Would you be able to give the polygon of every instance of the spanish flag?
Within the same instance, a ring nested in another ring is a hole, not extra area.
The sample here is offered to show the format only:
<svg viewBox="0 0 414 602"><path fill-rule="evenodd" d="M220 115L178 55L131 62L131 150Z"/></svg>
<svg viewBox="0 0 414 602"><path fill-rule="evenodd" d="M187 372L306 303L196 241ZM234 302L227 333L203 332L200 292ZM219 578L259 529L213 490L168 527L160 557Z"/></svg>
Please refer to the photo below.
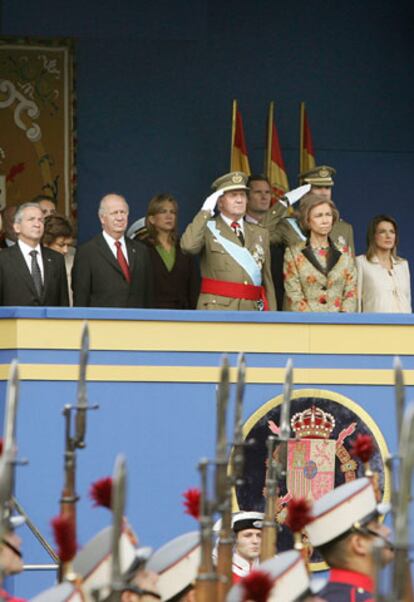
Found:
<svg viewBox="0 0 414 602"><path fill-rule="evenodd" d="M269 106L267 134L267 142L266 161L265 172L271 184L274 198L273 202L282 197L289 189L288 181L285 164L282 156L280 144L274 118L274 102L272 101Z"/></svg>
<svg viewBox="0 0 414 602"><path fill-rule="evenodd" d="M301 102L300 109L300 163L299 165L301 174L314 168L316 164L314 148L306 110L304 102Z"/></svg>
<svg viewBox="0 0 414 602"><path fill-rule="evenodd" d="M230 171L241 171L249 175L251 174L247 151L241 114L237 106L237 100L233 100L232 123L231 154L230 167Z"/></svg>

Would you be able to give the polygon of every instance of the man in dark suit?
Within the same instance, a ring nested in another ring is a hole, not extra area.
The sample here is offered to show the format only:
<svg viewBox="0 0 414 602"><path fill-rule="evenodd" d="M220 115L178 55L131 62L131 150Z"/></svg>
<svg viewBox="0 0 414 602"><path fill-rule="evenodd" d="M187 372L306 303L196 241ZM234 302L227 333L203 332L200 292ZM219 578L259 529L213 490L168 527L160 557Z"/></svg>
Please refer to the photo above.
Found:
<svg viewBox="0 0 414 602"><path fill-rule="evenodd" d="M43 214L39 206L35 203L25 203L17 209L14 220L14 229L18 237L17 244L0 251L0 305L5 306L68 306L68 297L67 280L63 255L44 247L40 243L44 228L43 223Z"/></svg>
<svg viewBox="0 0 414 602"><path fill-rule="evenodd" d="M133 241L124 237L127 226L129 210L127 202L123 197L116 194L107 194L101 201L98 214L103 231L91 240L80 246L75 256L74 264L72 272L72 284L75 306L110 307L151 307L152 283L151 264L147 248L139 241Z"/></svg>

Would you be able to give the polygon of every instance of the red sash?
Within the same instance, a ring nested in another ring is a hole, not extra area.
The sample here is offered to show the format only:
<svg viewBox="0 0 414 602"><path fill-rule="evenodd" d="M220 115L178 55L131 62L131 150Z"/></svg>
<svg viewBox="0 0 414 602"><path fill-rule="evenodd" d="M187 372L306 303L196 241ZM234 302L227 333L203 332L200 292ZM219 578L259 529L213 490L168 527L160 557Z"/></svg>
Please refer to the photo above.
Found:
<svg viewBox="0 0 414 602"><path fill-rule="evenodd" d="M202 278L201 287L201 293L210 294L227 297L238 299L243 299L255 301L263 301L263 310L268 311L269 309L268 303L264 287L248 284L238 283L207 278Z"/></svg>

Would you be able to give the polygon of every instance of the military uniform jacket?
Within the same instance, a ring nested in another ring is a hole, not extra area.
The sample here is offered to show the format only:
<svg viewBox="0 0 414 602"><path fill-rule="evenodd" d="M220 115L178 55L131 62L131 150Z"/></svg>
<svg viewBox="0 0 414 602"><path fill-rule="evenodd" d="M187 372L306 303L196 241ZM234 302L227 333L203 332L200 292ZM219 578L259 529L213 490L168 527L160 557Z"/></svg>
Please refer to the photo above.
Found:
<svg viewBox="0 0 414 602"><path fill-rule="evenodd" d="M181 247L184 253L201 254L200 266L202 277L218 280L246 284L253 284L245 270L227 253L207 227L207 222L213 219L222 236L236 244L241 245L240 241L233 231L220 216L213 218L208 211L200 211L186 229L181 239ZM276 310L276 303L270 268L269 236L267 230L258 225L245 222L244 227L245 246L261 266L262 278L270 310ZM249 300L233 298L210 294L201 293L198 300L197 309L222 310L257 310L257 302Z"/></svg>
<svg viewBox="0 0 414 602"><path fill-rule="evenodd" d="M285 302L286 309L292 311L341 312L353 312L357 310L357 274L354 259L350 252L340 251L330 240L330 247L328 252L326 269L324 270L316 259L310 246L305 242L286 248L284 262Z"/></svg>
<svg viewBox="0 0 414 602"><path fill-rule="evenodd" d="M374 585L371 578L363 574L346 570L332 569L328 583L317 595L327 602L374 602Z"/></svg>

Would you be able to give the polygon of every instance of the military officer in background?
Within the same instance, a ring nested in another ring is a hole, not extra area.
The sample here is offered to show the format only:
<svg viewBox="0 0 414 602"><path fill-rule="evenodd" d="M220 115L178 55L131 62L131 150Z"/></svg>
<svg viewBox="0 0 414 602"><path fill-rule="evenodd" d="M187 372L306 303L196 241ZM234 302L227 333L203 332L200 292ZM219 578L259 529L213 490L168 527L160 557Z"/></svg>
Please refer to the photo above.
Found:
<svg viewBox="0 0 414 602"><path fill-rule="evenodd" d="M201 254L201 270L202 278L201 291L198 301L197 309L222 310L276 310L276 303L270 268L269 236L267 230L258 225L245 222L243 218L246 212L247 200L247 176L242 172L232 172L219 177L212 185L214 192L205 201L201 209L186 229L181 239L181 247L184 253ZM216 205L219 213L214 217Z"/></svg>
<svg viewBox="0 0 414 602"><path fill-rule="evenodd" d="M306 239L305 235L301 230L296 217L286 217L281 219L277 212L270 211L266 216L262 223L269 231L270 237L270 243L275 245L292 246ZM309 193L319 196L325 200L331 200L334 183L333 177L336 173L335 169L331 167L323 165L303 173L299 176L302 184L309 184L311 187ZM340 219L333 227L330 237L333 243L342 248L347 247L355 255L354 235L352 226L344 220Z"/></svg>

